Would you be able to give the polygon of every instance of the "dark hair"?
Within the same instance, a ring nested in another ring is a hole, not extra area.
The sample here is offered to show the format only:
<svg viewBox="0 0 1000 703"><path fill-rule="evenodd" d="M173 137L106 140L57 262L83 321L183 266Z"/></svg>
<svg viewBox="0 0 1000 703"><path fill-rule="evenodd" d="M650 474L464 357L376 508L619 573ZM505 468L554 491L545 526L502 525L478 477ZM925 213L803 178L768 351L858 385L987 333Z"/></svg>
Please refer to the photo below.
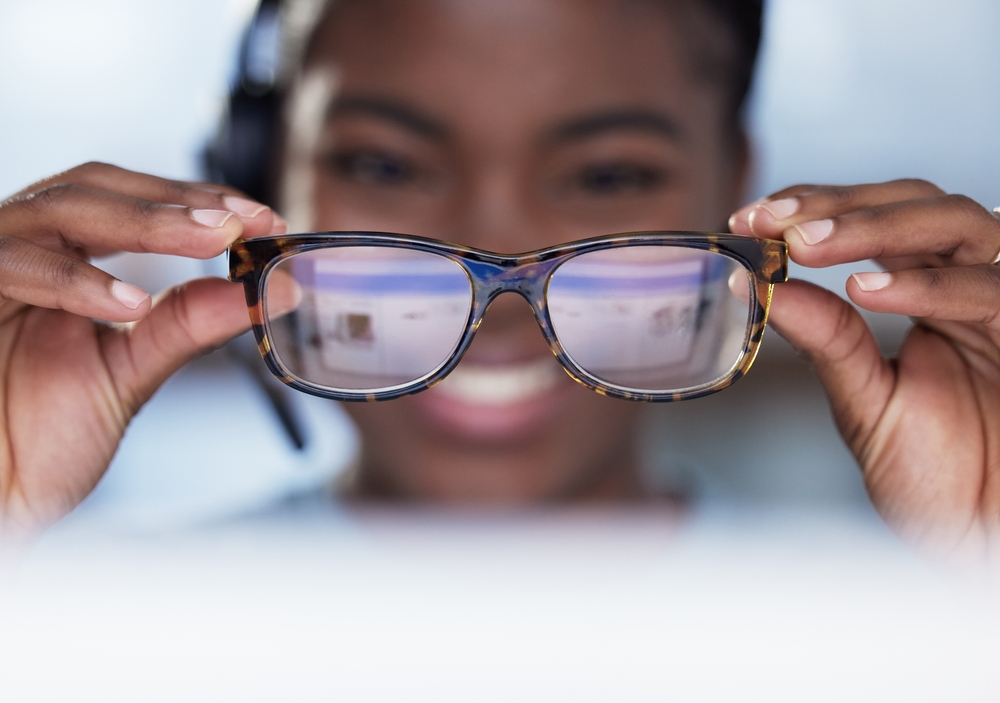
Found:
<svg viewBox="0 0 1000 703"><path fill-rule="evenodd" d="M226 113L218 131L203 153L204 166L209 179L233 185L259 201L273 205L272 178L282 90L278 78L281 53L277 40L281 32L282 5L288 0L261 0L242 41L237 72ZM689 5L698 9L704 8L730 32L722 50L723 56L713 58L720 79L726 83L730 98L728 113L730 130L735 134L742 124L743 110L750 87L761 39L763 0L687 0Z"/></svg>

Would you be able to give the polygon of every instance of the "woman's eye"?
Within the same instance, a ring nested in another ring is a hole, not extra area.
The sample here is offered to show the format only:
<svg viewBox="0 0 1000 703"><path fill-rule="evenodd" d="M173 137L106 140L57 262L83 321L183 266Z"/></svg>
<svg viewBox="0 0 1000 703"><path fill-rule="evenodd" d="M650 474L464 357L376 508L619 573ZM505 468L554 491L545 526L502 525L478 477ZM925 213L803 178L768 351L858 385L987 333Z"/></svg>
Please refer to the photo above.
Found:
<svg viewBox="0 0 1000 703"><path fill-rule="evenodd" d="M609 163L592 166L584 169L576 176L577 186L588 193L600 195L612 195L648 191L662 184L665 176L660 170L648 167L624 163Z"/></svg>
<svg viewBox="0 0 1000 703"><path fill-rule="evenodd" d="M391 186L403 185L412 182L416 175L416 169L406 159L389 154L373 151L338 153L331 156L331 164L335 173L344 178L365 184Z"/></svg>

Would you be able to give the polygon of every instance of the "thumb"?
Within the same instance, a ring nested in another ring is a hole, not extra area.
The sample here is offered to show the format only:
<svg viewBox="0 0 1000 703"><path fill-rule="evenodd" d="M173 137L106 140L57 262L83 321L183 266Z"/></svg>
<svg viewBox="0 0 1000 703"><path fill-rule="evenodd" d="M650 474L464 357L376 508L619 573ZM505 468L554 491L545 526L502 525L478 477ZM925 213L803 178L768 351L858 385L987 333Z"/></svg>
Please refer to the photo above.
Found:
<svg viewBox="0 0 1000 703"><path fill-rule="evenodd" d="M160 297L148 315L125 332L116 331L108 337L105 353L115 386L129 414L136 412L171 374L197 355L222 344L251 327L241 284L215 278L192 281L172 289Z"/></svg>
<svg viewBox="0 0 1000 703"><path fill-rule="evenodd" d="M804 281L792 280L774 287L769 321L777 332L812 362L829 398L835 419L844 439L860 461L864 445L871 436L891 397L895 376L891 364L882 357L874 337L858 311L846 301L829 291Z"/></svg>

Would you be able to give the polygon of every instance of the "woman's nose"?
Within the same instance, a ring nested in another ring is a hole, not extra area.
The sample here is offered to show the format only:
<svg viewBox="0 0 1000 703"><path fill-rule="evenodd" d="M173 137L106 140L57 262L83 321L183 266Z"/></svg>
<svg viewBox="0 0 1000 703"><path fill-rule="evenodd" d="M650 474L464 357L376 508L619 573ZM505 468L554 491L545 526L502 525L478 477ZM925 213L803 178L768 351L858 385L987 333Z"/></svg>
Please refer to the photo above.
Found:
<svg viewBox="0 0 1000 703"><path fill-rule="evenodd" d="M454 241L473 247L504 254L512 254L535 250L556 242L549 224L531 191L530 184L514 165L501 165L483 171L468 179L458 200L452 226L454 230Z"/></svg>

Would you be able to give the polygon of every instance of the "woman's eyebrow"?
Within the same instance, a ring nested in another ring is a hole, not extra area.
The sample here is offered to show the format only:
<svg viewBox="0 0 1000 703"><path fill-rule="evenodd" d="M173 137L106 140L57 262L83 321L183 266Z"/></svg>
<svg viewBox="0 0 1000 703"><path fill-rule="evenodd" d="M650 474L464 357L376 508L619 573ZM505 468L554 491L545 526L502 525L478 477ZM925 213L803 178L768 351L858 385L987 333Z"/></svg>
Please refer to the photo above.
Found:
<svg viewBox="0 0 1000 703"><path fill-rule="evenodd" d="M436 141L442 141L448 138L449 132L446 126L433 118L422 114L416 109L394 100L369 96L348 96L337 97L328 111L328 118L357 114L375 117L391 122L419 136Z"/></svg>
<svg viewBox="0 0 1000 703"><path fill-rule="evenodd" d="M665 137L672 141L683 142L686 134L677 121L668 115L649 109L640 108L605 111L570 119L552 130L549 137L553 142L572 142L599 136L611 132L646 132Z"/></svg>

